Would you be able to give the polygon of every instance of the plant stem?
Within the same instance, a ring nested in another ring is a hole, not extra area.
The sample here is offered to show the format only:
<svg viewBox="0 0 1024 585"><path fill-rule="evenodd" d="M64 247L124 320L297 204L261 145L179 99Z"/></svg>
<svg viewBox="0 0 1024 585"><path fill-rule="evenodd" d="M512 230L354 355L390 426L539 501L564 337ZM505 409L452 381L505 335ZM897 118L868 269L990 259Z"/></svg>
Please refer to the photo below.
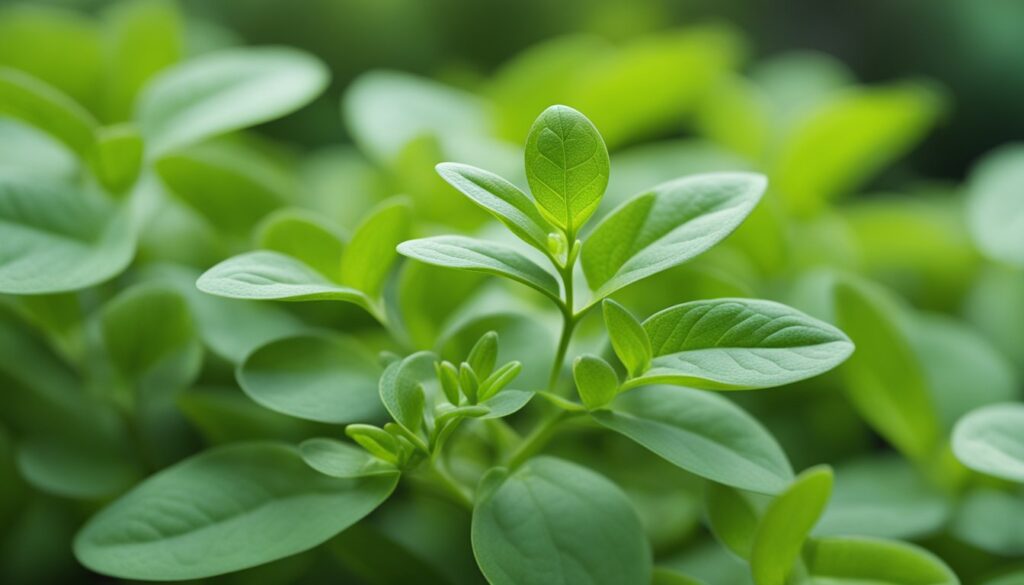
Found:
<svg viewBox="0 0 1024 585"><path fill-rule="evenodd" d="M431 474L436 481L436 485L442 488L447 495L456 503L472 512L474 506L473 497L470 492L449 473L442 462L435 461L430 463L430 470Z"/></svg>
<svg viewBox="0 0 1024 585"><path fill-rule="evenodd" d="M539 423L533 429L508 459L507 466L511 469L516 469L546 445L556 431L559 424L573 414L567 411L561 410L547 416Z"/></svg>

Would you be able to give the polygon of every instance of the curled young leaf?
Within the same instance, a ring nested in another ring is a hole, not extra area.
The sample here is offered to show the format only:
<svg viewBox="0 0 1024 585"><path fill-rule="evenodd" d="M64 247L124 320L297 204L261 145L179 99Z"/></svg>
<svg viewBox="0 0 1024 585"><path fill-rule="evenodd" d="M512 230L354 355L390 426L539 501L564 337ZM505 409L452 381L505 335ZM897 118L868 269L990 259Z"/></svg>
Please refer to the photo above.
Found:
<svg viewBox="0 0 1024 585"><path fill-rule="evenodd" d="M631 199L617 208L597 225L582 246L581 258L584 274L596 300L606 297L616 290L682 263L704 252L731 234L751 212L762 196L767 183L763 176L749 173L714 173L694 176L667 182Z"/></svg>
<svg viewBox="0 0 1024 585"><path fill-rule="evenodd" d="M528 182L539 209L546 219L573 237L597 208L607 186L610 166L607 150L598 130L583 114L566 106L557 105L547 108L535 121L528 136L525 153L525 163Z"/></svg>
<svg viewBox="0 0 1024 585"><path fill-rule="evenodd" d="M400 361L391 363L385 370L380 379L379 386L380 399L394 420L411 433L416 434L423 424L425 403L426 399L422 385L433 373L434 354L425 351L413 354Z"/></svg>
<svg viewBox="0 0 1024 585"><path fill-rule="evenodd" d="M788 384L824 373L846 360L853 351L853 345L841 330L784 305L770 301L743 299L717 299L686 303L660 311L645 321L643 326L650 341L654 358L649 369L639 377L627 381L626 388L657 383L668 383L719 390L764 388Z"/></svg>

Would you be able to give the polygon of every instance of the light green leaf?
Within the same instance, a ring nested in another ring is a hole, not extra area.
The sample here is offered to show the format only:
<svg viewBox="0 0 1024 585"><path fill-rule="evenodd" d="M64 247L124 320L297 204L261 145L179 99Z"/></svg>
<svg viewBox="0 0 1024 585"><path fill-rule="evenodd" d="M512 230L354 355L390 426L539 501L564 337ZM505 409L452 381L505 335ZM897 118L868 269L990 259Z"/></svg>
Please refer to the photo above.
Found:
<svg viewBox="0 0 1024 585"><path fill-rule="evenodd" d="M78 175L80 168L80 162L75 154L44 132L22 121L0 116L0 173L13 172L47 176L55 179L74 180Z"/></svg>
<svg viewBox="0 0 1024 585"><path fill-rule="evenodd" d="M396 246L407 237L411 222L411 208L406 200L396 199L380 205L357 227L342 254L339 282L361 291L371 298L377 298L380 294L385 280L397 255Z"/></svg>
<svg viewBox="0 0 1024 585"><path fill-rule="evenodd" d="M96 138L95 149L91 161L93 172L103 185L113 193L122 193L134 184L139 175L143 157L143 143L136 129L129 125L119 125L100 129Z"/></svg>
<svg viewBox="0 0 1024 585"><path fill-rule="evenodd" d="M171 194L179 199L218 229L238 238L247 237L256 223L289 199L288 186L257 157L248 151L217 145L205 145L165 155L153 165L160 178Z"/></svg>
<svg viewBox="0 0 1024 585"><path fill-rule="evenodd" d="M643 325L650 340L654 357L649 370L624 384L628 388L657 383L666 383L720 390L763 388L788 384L824 373L842 363L853 351L853 345L843 333L834 327L782 304L769 301L745 299L717 299L686 303L665 309L646 320Z"/></svg>
<svg viewBox="0 0 1024 585"><path fill-rule="evenodd" d="M574 238L584 224L597 208L607 186L610 166L607 150L597 128L581 113L566 106L551 106L537 118L528 135L525 153L525 163L530 189L541 213L547 220Z"/></svg>
<svg viewBox="0 0 1024 585"><path fill-rule="evenodd" d="M296 449L282 444L259 442L235 444L206 451L157 473L92 518L76 536L74 544L75 555L82 564L99 573L129 579L152 580L180 580L202 578L244 569L302 552L324 542L371 512L389 496L397 482L397 473L357 479L332 479L306 466Z"/></svg>
<svg viewBox="0 0 1024 585"><path fill-rule="evenodd" d="M423 423L426 398L422 384L435 375L433 365L436 359L432 352L416 352L400 361L393 362L385 370L379 381L379 392L381 401L395 421L414 434L418 432Z"/></svg>
<svg viewBox="0 0 1024 585"><path fill-rule="evenodd" d="M18 70L0 67L0 116L15 118L49 134L83 159L90 155L95 144L95 135L98 125L90 113L72 99L44 82Z"/></svg>
<svg viewBox="0 0 1024 585"><path fill-rule="evenodd" d="M340 478L354 478L378 475L394 474L398 471L394 466L372 456L365 450L348 443L326 438L312 438L300 444L299 449L304 461L314 469L328 476Z"/></svg>
<svg viewBox="0 0 1024 585"><path fill-rule="evenodd" d="M653 354L650 339L640 323L625 307L614 301L607 299L602 304L603 316L611 343L615 352L619 359L626 368L628 376L632 377L639 376L650 367Z"/></svg>
<svg viewBox="0 0 1024 585"><path fill-rule="evenodd" d="M141 396L151 392L172 393L190 386L198 375L202 360L202 352L192 315L184 298L171 287L146 283L124 290L101 309L100 322L106 353L120 381L127 383Z"/></svg>
<svg viewBox="0 0 1024 585"><path fill-rule="evenodd" d="M761 514L758 503L754 499L755 495L728 486L711 482L705 488L705 507L710 530L721 543L740 558L749 559L752 549Z"/></svg>
<svg viewBox="0 0 1024 585"><path fill-rule="evenodd" d="M884 538L913 539L933 534L940 531L950 515L951 507L947 497L903 458L895 454L866 457L841 464L835 469L835 484L829 505L812 533L819 536L852 534Z"/></svg>
<svg viewBox="0 0 1024 585"><path fill-rule="evenodd" d="M443 163L436 166L439 175L446 181L478 205L488 211L517 236L525 242L546 253L548 236L554 229L540 213L534 200L520 190L516 186L497 175L468 165L453 163Z"/></svg>
<svg viewBox="0 0 1024 585"><path fill-rule="evenodd" d="M775 440L754 418L722 396L694 389L663 386L651 386L619 395L608 410L596 411L591 415L602 425L628 437L677 466L713 481L754 492L774 494L785 488L793 478L791 467L784 453Z"/></svg>
<svg viewBox="0 0 1024 585"><path fill-rule="evenodd" d="M1021 195L1021 185L1024 181L1024 146L1016 144L1003 147L987 156L972 170L969 182L968 205L967 209L970 231L979 248L988 257L1024 268L1024 199Z"/></svg>
<svg viewBox="0 0 1024 585"><path fill-rule="evenodd" d="M956 457L966 466L981 473L1024 484L1024 403L1000 403L979 408L966 415L957 424L953 432L952 445Z"/></svg>
<svg viewBox="0 0 1024 585"><path fill-rule="evenodd" d="M833 480L832 470L826 466L819 466L801 473L788 488L768 505L755 534L751 551L750 562L756 585L784 585L798 560L806 538L824 510L831 492Z"/></svg>
<svg viewBox="0 0 1024 585"><path fill-rule="evenodd" d="M982 487L970 490L963 495L949 528L949 532L957 539L994 554L1009 557L1018 557L1024 554L1024 532L1021 528L1021 519L1024 515L1024 499L1017 493Z"/></svg>
<svg viewBox="0 0 1024 585"><path fill-rule="evenodd" d="M784 197L790 209L800 215L810 215L819 211L831 200L851 192L876 173L901 156L922 138L937 120L943 108L942 97L934 88L918 84L905 84L886 87L847 90L836 94L811 110L788 135L777 156L773 175L774 186Z"/></svg>
<svg viewBox="0 0 1024 585"><path fill-rule="evenodd" d="M499 484L477 502L473 513L472 536L473 550L482 572L492 585L600 585L645 584L651 581L651 552L638 517L624 493L606 478L578 465L550 457L539 457L530 461L507 477L490 475L484 481Z"/></svg>
<svg viewBox="0 0 1024 585"><path fill-rule="evenodd" d="M339 335L309 333L275 340L254 350L239 366L236 375L239 384L252 399L269 409L296 417L325 423L342 424L377 419L382 413L377 391L377 383L380 371L374 356L354 340Z"/></svg>
<svg viewBox="0 0 1024 585"><path fill-rule="evenodd" d="M313 56L295 49L280 46L226 50L198 58L164 71L148 84L139 98L137 116L151 157L159 157L171 150L197 143L214 136L248 127L281 117L306 105L323 91L329 79L327 68Z"/></svg>
<svg viewBox="0 0 1024 585"><path fill-rule="evenodd" d="M481 381L490 376L494 370L496 363L498 351L498 334L492 330L482 335L467 355L466 361Z"/></svg>
<svg viewBox="0 0 1024 585"><path fill-rule="evenodd" d="M664 568L656 567L653 574L652 585L703 585L702 582L681 573L676 572L672 570Z"/></svg>
<svg viewBox="0 0 1024 585"><path fill-rule="evenodd" d="M627 201L602 220L585 240L581 254L581 262L590 288L595 291L595 298L600 299L621 288L684 262L704 252L731 234L750 213L761 198L767 184L764 176L748 173L715 173L692 176L664 183Z"/></svg>
<svg viewBox="0 0 1024 585"><path fill-rule="evenodd" d="M480 403L480 405L488 408L489 412L479 418L483 419L489 419L506 417L517 412L528 404L536 392L508 388L502 390L497 394Z"/></svg>
<svg viewBox="0 0 1024 585"><path fill-rule="evenodd" d="M809 541L805 548L804 557L811 583L815 585L860 585L869 583L873 585L960 585L959 579L939 558L922 548L897 541L856 537L834 537Z"/></svg>
<svg viewBox="0 0 1024 585"><path fill-rule="evenodd" d="M1024 378L1024 328L1019 325L1024 322L1024 271L1005 266L990 265L980 271L972 283L972 287L965 302L965 315L968 321L982 333L1004 355L1010 358L1016 368L1019 378Z"/></svg>
<svg viewBox="0 0 1024 585"><path fill-rule="evenodd" d="M936 444L939 435L937 415L928 390L925 376L903 330L899 305L881 288L866 282L845 279L837 283L835 290L835 306L836 324L845 331L856 345L857 350L841 369L846 391L862 416L882 435L903 452L913 457L924 457Z"/></svg>
<svg viewBox="0 0 1024 585"><path fill-rule="evenodd" d="M67 183L12 173L1 173L0 178L0 250L0 292L16 294L35 294L61 292L82 289L104 281L121 272L131 260L135 250L135 232L127 205L118 205L94 190L83 190Z"/></svg>
<svg viewBox="0 0 1024 585"><path fill-rule="evenodd" d="M560 299L559 284L549 272L508 246L492 242L459 236L438 236L402 242L398 247L398 251L405 256L430 264L503 276L531 287L553 299Z"/></svg>
<svg viewBox="0 0 1024 585"><path fill-rule="evenodd" d="M613 400L619 389L619 379L613 368L607 362L596 356L584 355L576 358L573 364L573 374L579 396L588 409L593 410L603 408Z"/></svg>
<svg viewBox="0 0 1024 585"><path fill-rule="evenodd" d="M339 233L334 227L323 222L316 214L300 209L290 208L277 211L266 217L257 228L255 237L257 245L261 248L279 252L300 260L329 278L339 275L344 244Z"/></svg>
<svg viewBox="0 0 1024 585"><path fill-rule="evenodd" d="M207 270L197 281L196 285L201 291L218 296L239 299L299 301L334 300L350 302L364 307L373 314L377 314L370 299L363 293L353 288L336 284L299 260L272 251L255 251L232 257Z"/></svg>

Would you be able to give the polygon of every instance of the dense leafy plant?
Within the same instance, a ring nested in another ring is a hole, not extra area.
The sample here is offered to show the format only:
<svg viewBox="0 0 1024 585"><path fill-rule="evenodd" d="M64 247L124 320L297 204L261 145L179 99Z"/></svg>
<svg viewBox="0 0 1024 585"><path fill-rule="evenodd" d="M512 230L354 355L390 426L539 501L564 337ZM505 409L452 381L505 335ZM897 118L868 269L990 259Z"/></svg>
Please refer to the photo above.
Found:
<svg viewBox="0 0 1024 585"><path fill-rule="evenodd" d="M1011 584L1020 579L1023 458L1020 388L1024 359L1019 145L1002 148L977 164L961 195L903 185L903 196L850 198L919 140L944 111L945 95L929 83L858 86L847 69L820 54L783 55L754 63L740 76L741 38L724 26L672 31L616 44L574 35L538 45L466 91L398 72L367 72L347 88L341 111L355 146L305 153L245 129L301 110L329 86L326 67L295 48L236 48L222 30L195 29L162 0L140 0L90 19L52 8L0 10L0 384L8 408L0 413L0 579L14 583L81 578L70 562L122 579L250 582L457 583L853 584ZM684 127L690 138L659 140Z"/></svg>

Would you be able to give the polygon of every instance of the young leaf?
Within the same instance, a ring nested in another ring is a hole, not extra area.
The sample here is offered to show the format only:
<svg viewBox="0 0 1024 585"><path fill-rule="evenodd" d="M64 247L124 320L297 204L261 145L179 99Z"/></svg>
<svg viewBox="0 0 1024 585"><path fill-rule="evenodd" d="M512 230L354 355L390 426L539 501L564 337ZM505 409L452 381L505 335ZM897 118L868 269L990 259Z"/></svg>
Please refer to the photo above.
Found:
<svg viewBox="0 0 1024 585"><path fill-rule="evenodd" d="M974 410L959 421L954 429L952 440L952 447L957 458L966 466L981 473L1024 484L1024 404L1016 403L1002 403L987 406Z"/></svg>
<svg viewBox="0 0 1024 585"><path fill-rule="evenodd" d="M937 415L920 365L901 327L899 307L884 290L868 283L846 279L836 284L835 295L836 324L845 331L859 349L840 370L845 381L846 391L861 414L878 432L903 452L913 457L924 457L936 444L939 434Z"/></svg>
<svg viewBox="0 0 1024 585"><path fill-rule="evenodd" d="M331 538L375 509L389 496L397 483L398 473L355 479L335 479L308 468L295 448L276 443L254 442L221 447L191 457L152 476L92 518L75 538L74 552L80 562L95 572L127 579L152 580L179 580L203 578L243 569L305 551Z"/></svg>
<svg viewBox="0 0 1024 585"><path fill-rule="evenodd" d="M508 477L488 476L483 481L495 484L477 503L473 512L472 543L477 562L488 581L494 585L618 585L627 583L646 584L651 580L651 552L638 517L627 497L614 483L583 467L550 456L532 459Z"/></svg>
<svg viewBox="0 0 1024 585"><path fill-rule="evenodd" d="M804 560L812 580L840 585L855 585L863 583L882 585L960 585L959 579L940 559L926 550L916 546L896 541L858 537L834 537L809 541L805 547Z"/></svg>
<svg viewBox="0 0 1024 585"><path fill-rule="evenodd" d="M350 302L364 307L376 315L372 301L361 291L332 282L315 270L298 260L276 252L266 251L255 251L232 257L207 270L197 281L196 285L201 291L218 296L239 299L297 301L334 300Z"/></svg>
<svg viewBox="0 0 1024 585"><path fill-rule="evenodd" d="M507 385L521 373L522 369L522 363L515 361L505 364L482 381L480 385L479 394L480 400L486 400L503 390Z"/></svg>
<svg viewBox="0 0 1024 585"><path fill-rule="evenodd" d="M610 365L599 357L590 355L584 355L577 358L573 364L573 373L578 393L583 403L591 410L603 408L613 400L619 390L619 383L618 376Z"/></svg>
<svg viewBox="0 0 1024 585"><path fill-rule="evenodd" d="M118 205L94 190L83 190L71 184L44 178L6 172L0 174L0 241L4 242L0 256L0 292L14 294L39 294L77 290L103 282L124 270L133 257L135 250L135 233L129 208L125 205Z"/></svg>
<svg viewBox="0 0 1024 585"><path fill-rule="evenodd" d="M702 585L704 583L693 578L666 568L656 567L653 574L652 585Z"/></svg>
<svg viewBox="0 0 1024 585"><path fill-rule="evenodd" d="M325 66L309 54L291 48L264 47L227 50L199 58L165 71L148 84L139 99L137 115L151 157L158 157L172 150L200 142L205 139L265 122L285 115L309 103L326 88L329 76Z"/></svg>
<svg viewBox="0 0 1024 585"><path fill-rule="evenodd" d="M633 377L639 376L650 367L652 358L652 349L649 337L639 321L624 306L607 298L602 304L603 315L610 340L616 354L626 368L628 376Z"/></svg>
<svg viewBox="0 0 1024 585"><path fill-rule="evenodd" d="M541 214L550 222L573 237L597 208L607 186L610 164L607 150L598 130L583 114L566 106L557 105L547 108L535 121L528 136L525 153L525 163L528 182Z"/></svg>
<svg viewBox="0 0 1024 585"><path fill-rule="evenodd" d="M989 257L1024 268L1024 197L1020 197L1020 186L1024 180L1024 146L1018 144L1002 148L984 158L982 162L973 169L969 180L968 217L971 234L983 253Z"/></svg>
<svg viewBox="0 0 1024 585"><path fill-rule="evenodd" d="M498 350L498 337L497 333L493 331L489 331L478 340L469 353L466 361L481 380L485 379L492 374L496 362Z"/></svg>
<svg viewBox="0 0 1024 585"><path fill-rule="evenodd" d="M113 193L120 193L131 187L138 177L143 157L143 143L136 129L129 125L119 125L100 129L97 134L94 153L91 159L93 171L102 184Z"/></svg>
<svg viewBox="0 0 1024 585"><path fill-rule="evenodd" d="M540 214L534 201L510 182L490 172L467 165L455 163L443 163L436 166L438 173L442 178L477 204L492 214L519 238L543 252L547 251L548 236L554 229Z"/></svg>
<svg viewBox="0 0 1024 585"><path fill-rule="evenodd" d="M371 298L379 297L386 277L397 255L395 247L407 237L411 222L411 208L405 200L397 199L380 205L357 227L342 254L339 282L361 291Z"/></svg>
<svg viewBox="0 0 1024 585"><path fill-rule="evenodd" d="M768 505L757 529L752 545L750 563L756 585L785 585L799 557L806 538L824 510L831 492L833 480L832 470L825 465L807 470L800 474L789 487Z"/></svg>
<svg viewBox="0 0 1024 585"><path fill-rule="evenodd" d="M349 424L345 430L346 434L371 454L389 463L397 464L401 447L394 435L378 427L362 424Z"/></svg>
<svg viewBox="0 0 1024 585"><path fill-rule="evenodd" d="M472 271L488 273L506 277L531 287L553 299L559 299L560 290L558 283L550 273L511 248L501 244L459 236L438 236L402 242L398 247L398 251L405 256L431 264Z"/></svg>
<svg viewBox="0 0 1024 585"><path fill-rule="evenodd" d="M299 450L304 461L312 468L328 476L340 478L355 478L376 475L394 474L398 471L394 466L372 456L366 451L350 444L327 438L313 438L302 442L299 446Z"/></svg>
<svg viewBox="0 0 1024 585"><path fill-rule="evenodd" d="M341 424L375 419L382 414L378 394L377 384L380 370L373 355L355 341L339 335L309 333L275 340L254 350L239 366L236 375L239 385L255 401L267 408L291 416L326 423Z"/></svg>
<svg viewBox="0 0 1024 585"><path fill-rule="evenodd" d="M753 495L728 486L711 482L705 488L705 507L710 530L721 543L740 558L749 560L761 513L753 500Z"/></svg>
<svg viewBox="0 0 1024 585"><path fill-rule="evenodd" d="M686 303L660 311L642 324L650 340L654 357L650 368L640 377L626 382L626 388L655 383L667 383L721 390L763 388L788 384L824 373L846 360L853 351L853 345L843 333L834 327L784 305L770 301L741 299L718 299Z"/></svg>
<svg viewBox="0 0 1024 585"><path fill-rule="evenodd" d="M664 183L622 204L602 220L584 242L581 254L581 263L590 288L595 291L595 299L601 299L626 286L684 262L704 252L733 232L755 207L766 188L766 179L760 175L745 173L717 173L692 176Z"/></svg>
<svg viewBox="0 0 1024 585"><path fill-rule="evenodd" d="M321 221L316 215L300 209L281 209L266 217L257 228L255 237L258 247L282 253L300 260L329 278L337 276L340 272L343 244L340 234L333 227Z"/></svg>
<svg viewBox="0 0 1024 585"><path fill-rule="evenodd" d="M0 115L17 119L45 132L63 144L82 159L88 158L94 148L98 124L91 114L80 105L57 89L21 71L5 67L0 67Z"/></svg>
<svg viewBox="0 0 1024 585"><path fill-rule="evenodd" d="M380 399L394 420L407 430L415 434L419 431L424 419L425 396L422 385L433 373L434 354L427 352L418 352L388 366L380 378L379 385Z"/></svg>
<svg viewBox="0 0 1024 585"><path fill-rule="evenodd" d="M514 389L505 389L497 394L489 397L480 402L479 405L488 408L488 413L480 417L483 419L502 418L508 416L517 412L528 404L535 394L534 392Z"/></svg>
<svg viewBox="0 0 1024 585"><path fill-rule="evenodd" d="M628 437L677 466L707 479L749 491L772 494L777 493L786 487L794 476L785 454L770 434L754 418L722 396L698 390L665 386L652 386L619 395L608 410L592 412L593 418L602 425Z"/></svg>

